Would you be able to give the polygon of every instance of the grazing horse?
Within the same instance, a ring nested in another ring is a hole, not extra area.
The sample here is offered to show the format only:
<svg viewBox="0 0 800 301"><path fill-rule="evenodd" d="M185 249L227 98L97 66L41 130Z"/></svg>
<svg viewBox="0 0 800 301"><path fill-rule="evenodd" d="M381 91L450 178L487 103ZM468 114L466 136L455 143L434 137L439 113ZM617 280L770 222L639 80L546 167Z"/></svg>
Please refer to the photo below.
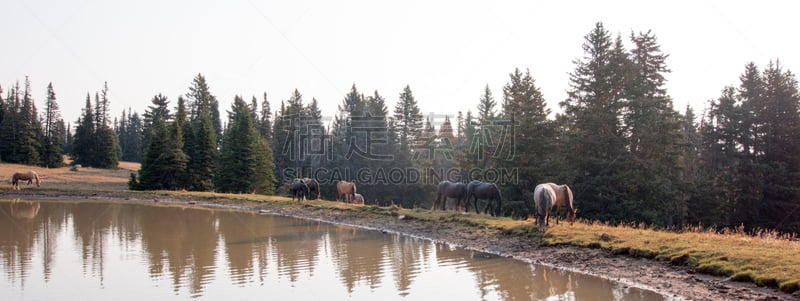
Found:
<svg viewBox="0 0 800 301"><path fill-rule="evenodd" d="M552 183L545 183L548 185L556 192L556 198L554 201L554 206L556 209L556 223L558 224L559 219L562 206L566 207L565 218L570 225L572 225L576 217L576 210L573 204L573 195L571 189L565 184L559 185Z"/></svg>
<svg viewBox="0 0 800 301"><path fill-rule="evenodd" d="M320 192L320 186L319 182L315 179L311 178L302 178L302 181L308 186L309 192L309 194L312 190L317 192L317 197L315 198L319 199L321 197Z"/></svg>
<svg viewBox="0 0 800 301"><path fill-rule="evenodd" d="M537 213L537 219L536 221L539 231L543 231L545 226L549 226L549 214L552 208L554 201L556 198L556 193L549 184L540 184L535 187L534 194L534 200L536 207Z"/></svg>
<svg viewBox="0 0 800 301"><path fill-rule="evenodd" d="M295 197L296 195L299 202L305 199L309 192L309 187L300 179L294 179L291 185L290 189L292 193L292 201L294 201Z"/></svg>
<svg viewBox="0 0 800 301"><path fill-rule="evenodd" d="M468 210L469 201L474 196L473 206L475 207L476 213L480 213L477 203L478 203L478 199L486 199L489 201L484 210L484 214L489 213L493 216L497 216L501 214L502 207L501 205L502 199L500 191L496 184L474 180L467 185L467 197L465 210ZM490 206L493 209L490 211Z"/></svg>
<svg viewBox="0 0 800 301"><path fill-rule="evenodd" d="M337 190L337 200L338 202L343 194L345 197L345 202L351 203L355 199L355 195L357 190L355 183L341 180L337 182L336 186Z"/></svg>
<svg viewBox="0 0 800 301"><path fill-rule="evenodd" d="M359 204L363 205L365 203L364 201L364 197L360 194L356 193L354 197L354 199L353 203L355 204Z"/></svg>
<svg viewBox="0 0 800 301"><path fill-rule="evenodd" d="M440 209L441 210L446 210L447 199L452 198L456 198L456 210L462 206L464 206L466 212L466 200L467 192L466 187L463 183L446 181L441 181L437 187L436 198L434 202L432 210Z"/></svg>
<svg viewBox="0 0 800 301"><path fill-rule="evenodd" d="M33 171L29 171L24 173L18 172L13 174L12 177L12 189L20 190L19 185L19 181L22 180L28 180L30 185L31 181L35 181L37 187L40 187L40 181L39 177L37 173Z"/></svg>

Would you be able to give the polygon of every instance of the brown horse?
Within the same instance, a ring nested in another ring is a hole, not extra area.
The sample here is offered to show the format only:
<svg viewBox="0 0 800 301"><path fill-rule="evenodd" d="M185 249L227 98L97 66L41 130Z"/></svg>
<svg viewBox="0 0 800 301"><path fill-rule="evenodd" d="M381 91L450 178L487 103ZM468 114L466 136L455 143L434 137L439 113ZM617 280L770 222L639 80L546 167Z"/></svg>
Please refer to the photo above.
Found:
<svg viewBox="0 0 800 301"><path fill-rule="evenodd" d="M24 173L18 172L13 174L12 177L12 189L20 190L19 185L19 181L21 180L25 180L29 181L29 185L31 181L35 181L37 187L40 187L40 181L39 177L37 173L33 171L29 171Z"/></svg>
<svg viewBox="0 0 800 301"><path fill-rule="evenodd" d="M552 183L545 183L548 185L556 192L556 198L553 205L556 209L556 223L558 224L559 219L562 206L566 207L565 217L569 224L572 225L576 217L576 210L573 204L573 195L571 189L565 184L559 185Z"/></svg>
<svg viewBox="0 0 800 301"><path fill-rule="evenodd" d="M537 217L536 221L539 231L543 231L545 227L549 225L549 215L556 197L556 193L549 184L540 184L535 187L534 192L534 200L536 207L537 213Z"/></svg>
<svg viewBox="0 0 800 301"><path fill-rule="evenodd" d="M317 197L315 198L319 199L321 197L320 192L320 186L319 182L315 179L311 178L302 178L302 181L307 185L309 192L309 197L308 197L310 200L310 192L312 191L316 191L317 193Z"/></svg>
<svg viewBox="0 0 800 301"><path fill-rule="evenodd" d="M357 189L355 183L341 180L337 182L336 186L337 190L337 201L339 201L341 196L345 194L345 202L349 203L355 201L355 196Z"/></svg>

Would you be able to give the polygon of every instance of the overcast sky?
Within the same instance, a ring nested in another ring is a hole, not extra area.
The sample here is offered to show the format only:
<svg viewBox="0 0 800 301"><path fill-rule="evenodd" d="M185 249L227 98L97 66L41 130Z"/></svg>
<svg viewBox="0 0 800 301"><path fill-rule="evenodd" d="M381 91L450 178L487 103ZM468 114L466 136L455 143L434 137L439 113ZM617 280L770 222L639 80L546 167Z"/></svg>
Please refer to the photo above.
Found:
<svg viewBox="0 0 800 301"><path fill-rule="evenodd" d="M552 111L560 111L557 103L565 99L569 72L574 71L574 60L583 56L582 40L598 21L626 40L631 32L652 30L668 59L667 88L680 112L689 102L698 112L727 85L738 85L738 77L751 60L763 69L772 60L779 59L783 67L797 73L800 62L797 13L799 4L793 1L373 1L177 1L149 0L127 1L36 1L4 0L0 2L0 85L6 93L11 85L29 75L38 109L43 111L47 83L53 83L64 120L74 123L84 105L87 91L94 95L108 81L113 118L129 107L142 115L155 93L165 94L173 107L179 95L185 94L196 73L204 74L225 118L235 94L246 98L266 92L274 110L298 88L306 104L316 97L326 117L336 113L336 108L353 84L367 96L378 90L392 110L402 89L408 84L424 113L455 115L459 111L474 110L487 83L500 104L503 88L515 68L529 69Z"/></svg>

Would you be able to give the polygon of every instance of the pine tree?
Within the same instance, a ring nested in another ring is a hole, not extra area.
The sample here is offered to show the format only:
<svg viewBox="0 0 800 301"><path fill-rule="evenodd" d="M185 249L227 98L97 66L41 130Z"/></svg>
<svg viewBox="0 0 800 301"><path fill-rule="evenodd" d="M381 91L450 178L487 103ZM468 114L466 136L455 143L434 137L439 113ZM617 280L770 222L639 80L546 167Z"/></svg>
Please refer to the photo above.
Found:
<svg viewBox="0 0 800 301"><path fill-rule="evenodd" d="M216 99L210 92L204 77L199 73L194 79L186 96L188 104L189 125L183 131L192 133L185 135L188 139L184 140L184 151L189 159L187 163L188 189L196 191L207 191L213 188L211 180L215 172L218 155L217 147L220 143L221 135L221 125L219 119L218 103Z"/></svg>
<svg viewBox="0 0 800 301"><path fill-rule="evenodd" d="M73 145L71 154L70 154L74 164L83 164L89 166L95 156L94 145L96 145L94 133L95 133L95 126L93 109L92 108L90 95L87 92L86 100L86 104L80 117L77 122L77 126L73 138Z"/></svg>
<svg viewBox="0 0 800 301"><path fill-rule="evenodd" d="M533 193L533 189L538 183L547 182L564 182L555 172L559 158L556 149L556 133L554 123L547 118L551 111L546 108L546 102L539 88L535 86L535 81L529 70L523 72L517 68L509 76L509 80L503 88L503 97L502 114L506 124L497 127L495 156L497 161L495 168L504 168L507 173L517 175L517 185L505 185L504 195L509 199L505 208L506 213L519 217L527 216L532 213L532 208L527 201Z"/></svg>
<svg viewBox="0 0 800 301"><path fill-rule="evenodd" d="M63 124L59 109L52 83L49 83L47 90L47 97L45 105L44 124L44 138L42 142L42 165L49 167L59 167L63 166L63 153L61 148L61 144L59 140L64 134L62 131L64 127L59 125Z"/></svg>
<svg viewBox="0 0 800 301"><path fill-rule="evenodd" d="M236 96L229 115L228 125L220 153L220 163L214 178L214 185L218 192L248 193L263 190L271 184L265 175L272 171L271 167L262 165L264 161L259 160L259 156L264 154L266 146L256 130L250 109L241 97Z"/></svg>
<svg viewBox="0 0 800 301"><path fill-rule="evenodd" d="M625 191L620 173L626 158L625 139L620 117L624 104L623 100L628 60L620 36L615 41L602 24L598 22L592 31L585 36L583 45L584 57L574 61L575 69L570 75L570 86L567 99L560 103L564 111L566 136L564 141L568 174L562 175L563 179L571 179L576 205L586 217L607 220L625 220L625 211L621 206L625 197L620 193Z"/></svg>
<svg viewBox="0 0 800 301"><path fill-rule="evenodd" d="M399 136L400 151L409 154L412 146L418 139L422 129L423 123L423 117L416 101L409 86L406 86L400 94L399 99L395 107L393 114L393 119L395 130Z"/></svg>
<svg viewBox="0 0 800 301"><path fill-rule="evenodd" d="M798 91L798 84L794 74L789 71L784 71L779 61L769 63L763 72L762 77L764 85L763 94L759 105L752 105L756 118L754 125L755 137L761 138L757 141L760 157L757 162L766 168L764 175L763 199L760 205L761 218L757 222L756 226L774 228L785 231L798 231L800 227L800 213L796 201L800 195L800 136L800 95Z"/></svg>
<svg viewBox="0 0 800 301"><path fill-rule="evenodd" d="M150 116L151 133L149 142L139 171L138 182L132 180L129 185L131 189L154 190L176 190L184 187L187 158L182 149L183 145L183 123L174 121L170 123L171 117L168 113L168 99L160 94L154 97L152 101L155 106L150 108L144 115ZM180 103L178 107L179 114L183 113L185 110Z"/></svg>
<svg viewBox="0 0 800 301"><path fill-rule="evenodd" d="M270 104L267 98L267 94L268 93L264 92L262 101L261 106L261 110L258 130L262 137L266 139L268 143L272 144L272 114Z"/></svg>
<svg viewBox="0 0 800 301"><path fill-rule="evenodd" d="M21 100L21 105L19 113L21 117L17 133L17 142L19 146L19 151L18 155L21 160L20 163L31 165L37 165L41 163L40 153L39 152L42 148L41 144L43 137L41 124L39 120L34 101L32 96L31 85L27 76L25 82L25 86Z"/></svg>
<svg viewBox="0 0 800 301"><path fill-rule="evenodd" d="M118 156L119 148L116 134L111 127L109 123L108 112L110 102L108 98L108 87L106 83L100 93L100 98L96 100L96 107L100 110L96 112L95 118L98 123L95 126L95 156L91 161L90 166L101 168L116 168L118 165Z"/></svg>
<svg viewBox="0 0 800 301"><path fill-rule="evenodd" d="M628 142L627 147L630 157L623 172L625 179L638 179L628 182L623 205L628 217L634 220L663 225L675 225L684 219L682 212L684 195L680 193L685 188L680 182L680 168L681 144L683 140L680 114L673 109L672 101L666 91L664 74L670 72L665 63L667 55L662 53L654 35L650 31L629 36L634 45L629 56L631 62L625 92L626 100L623 118Z"/></svg>

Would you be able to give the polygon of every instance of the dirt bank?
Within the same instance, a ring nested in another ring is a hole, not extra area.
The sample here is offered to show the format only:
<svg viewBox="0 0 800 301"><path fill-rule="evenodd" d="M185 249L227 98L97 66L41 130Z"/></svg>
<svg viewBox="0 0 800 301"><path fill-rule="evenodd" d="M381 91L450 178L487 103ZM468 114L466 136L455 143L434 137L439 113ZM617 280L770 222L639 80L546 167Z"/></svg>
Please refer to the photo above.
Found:
<svg viewBox="0 0 800 301"><path fill-rule="evenodd" d="M733 282L722 278L699 274L686 267L672 265L666 262L615 255L603 250L563 246L554 247L541 245L538 239L508 234L503 231L466 225L453 225L446 223L411 218L403 215L372 213L368 210L343 210L310 205L294 205L272 202L262 203L243 200L187 197L171 195L154 195L120 192L96 192L84 193L72 191L44 191L24 190L20 192L5 191L1 197L22 197L26 198L71 199L77 198L160 203L248 210L269 214L273 214L326 221L385 231L401 233L462 246L466 248L512 257L517 259L598 276L620 282L627 285L653 290L678 299L687 300L800 300L797 296L782 293L774 289L759 287L751 283Z"/></svg>

